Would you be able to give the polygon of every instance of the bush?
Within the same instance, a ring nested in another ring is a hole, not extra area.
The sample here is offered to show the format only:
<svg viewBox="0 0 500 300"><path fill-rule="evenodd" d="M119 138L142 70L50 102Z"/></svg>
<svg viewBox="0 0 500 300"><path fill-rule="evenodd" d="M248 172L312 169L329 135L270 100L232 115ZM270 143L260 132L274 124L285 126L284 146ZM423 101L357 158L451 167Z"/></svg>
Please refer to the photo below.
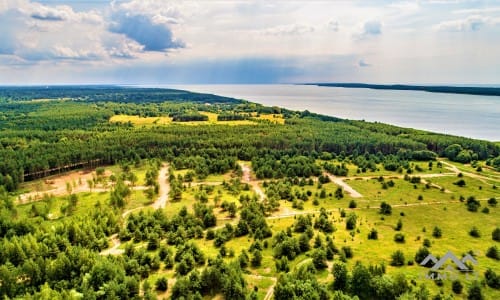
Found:
<svg viewBox="0 0 500 300"><path fill-rule="evenodd" d="M472 300L480 300L484 299L484 294L483 296L482 291L480 283L476 280L475 280L469 288L468 290L468 294L467 299Z"/></svg>
<svg viewBox="0 0 500 300"><path fill-rule="evenodd" d="M161 277L157 279L155 284L156 290L164 292L167 291L168 287L168 281L165 277Z"/></svg>
<svg viewBox="0 0 500 300"><path fill-rule="evenodd" d="M486 256L493 259L498 260L500 259L500 257L498 249L496 246L491 246L493 247L489 247L486 253Z"/></svg>
<svg viewBox="0 0 500 300"><path fill-rule="evenodd" d="M396 233L394 236L394 241L398 243L404 243L405 241L405 235L401 233Z"/></svg>
<svg viewBox="0 0 500 300"><path fill-rule="evenodd" d="M401 231L402 227L403 227L403 223L401 219L399 219L396 225L395 230L397 231Z"/></svg>
<svg viewBox="0 0 500 300"><path fill-rule="evenodd" d="M322 270L327 268L328 266L326 260L326 253L324 250L320 249L317 249L313 251L312 256L312 260L314 267L318 270Z"/></svg>
<svg viewBox="0 0 500 300"><path fill-rule="evenodd" d="M496 198L493 197L488 200L488 204L493 207L496 207L497 203L497 202Z"/></svg>
<svg viewBox="0 0 500 300"><path fill-rule="evenodd" d="M396 250L391 256L391 263L389 263L393 266L403 266L405 263L405 258L404 253L400 250Z"/></svg>
<svg viewBox="0 0 500 300"><path fill-rule="evenodd" d="M386 203L387 202L382 202L380 206L380 213L384 215L391 215L392 211L392 209L391 205Z"/></svg>
<svg viewBox="0 0 500 300"><path fill-rule="evenodd" d="M349 214L346 219L346 228L347 230L351 230L355 229L357 220L357 215L354 213L349 213Z"/></svg>
<svg viewBox="0 0 500 300"><path fill-rule="evenodd" d="M452 282L452 291L456 294L461 294L462 290L463 290L463 286L461 282L457 279Z"/></svg>
<svg viewBox="0 0 500 300"><path fill-rule="evenodd" d="M481 237L480 236L480 232L476 226L474 226L469 232L470 236L477 238Z"/></svg>
<svg viewBox="0 0 500 300"><path fill-rule="evenodd" d="M432 236L436 238L441 238L442 236L442 231L439 227L435 226L433 229L433 231Z"/></svg>
<svg viewBox="0 0 500 300"><path fill-rule="evenodd" d="M427 247L420 247L417 251L415 255L415 261L420 264L430 253L430 252Z"/></svg>
<svg viewBox="0 0 500 300"><path fill-rule="evenodd" d="M252 267L259 267L261 265L262 261L262 255L260 250L257 249L253 251L253 255L251 259L251 263Z"/></svg>
<svg viewBox="0 0 500 300"><path fill-rule="evenodd" d="M477 212L480 206L481 206L478 200L476 200L474 196L469 196L471 197L468 197L466 204L467 205L467 209L472 212Z"/></svg>
<svg viewBox="0 0 500 300"><path fill-rule="evenodd" d="M355 200L351 200L349 203L349 208L350 208L352 209L357 207L357 204Z"/></svg>
<svg viewBox="0 0 500 300"><path fill-rule="evenodd" d="M346 258L352 258L353 256L352 248L349 246L344 246L340 249L342 249L342 251Z"/></svg>
<svg viewBox="0 0 500 300"><path fill-rule="evenodd" d="M378 238L378 233L376 229L374 228L372 228L368 235L368 239L373 240L377 240Z"/></svg>
<svg viewBox="0 0 500 300"><path fill-rule="evenodd" d="M487 269L487 272L486 270L484 275L486 283L486 284L492 288L496 289L500 289L500 276L499 276L491 269Z"/></svg>
<svg viewBox="0 0 500 300"><path fill-rule="evenodd" d="M492 233L492 240L496 241L500 241L500 228L498 227L494 229Z"/></svg>
<svg viewBox="0 0 500 300"><path fill-rule="evenodd" d="M459 179L459 180L453 183L453 184L459 186L459 187L463 187L467 184L466 183L464 179Z"/></svg>

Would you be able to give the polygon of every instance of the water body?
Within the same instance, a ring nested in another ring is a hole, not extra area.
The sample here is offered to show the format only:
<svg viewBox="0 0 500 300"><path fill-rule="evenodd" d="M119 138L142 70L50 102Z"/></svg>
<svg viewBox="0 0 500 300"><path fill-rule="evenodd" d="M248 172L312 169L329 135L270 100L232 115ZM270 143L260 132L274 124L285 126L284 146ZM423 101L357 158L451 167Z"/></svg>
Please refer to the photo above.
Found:
<svg viewBox="0 0 500 300"><path fill-rule="evenodd" d="M348 119L374 121L406 127L421 129L437 132L493 141L500 141L500 97L434 93L418 91L375 90L371 89L310 86L306 85L273 85L169 85L164 87L214 94L247 100L269 106L278 106L296 110L308 110L312 112Z"/></svg>

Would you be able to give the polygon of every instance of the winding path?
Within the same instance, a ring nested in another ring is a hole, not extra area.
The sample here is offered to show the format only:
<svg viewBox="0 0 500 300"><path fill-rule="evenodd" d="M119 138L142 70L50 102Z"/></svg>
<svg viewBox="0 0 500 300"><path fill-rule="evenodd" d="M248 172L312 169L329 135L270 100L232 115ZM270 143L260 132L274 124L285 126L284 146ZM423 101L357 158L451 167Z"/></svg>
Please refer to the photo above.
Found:
<svg viewBox="0 0 500 300"><path fill-rule="evenodd" d="M164 208L168 199L169 194L170 190L170 185L168 181L168 166L167 164L163 164L161 169L160 169L158 178L159 188L159 196L158 198L152 205L153 208L156 209Z"/></svg>
<svg viewBox="0 0 500 300"><path fill-rule="evenodd" d="M266 197L264 192L259 185L258 181L254 180L252 180L251 175L251 171L250 167L246 164L240 162L239 164L241 168L243 173L242 176L242 182L247 183L252 186L253 189L256 193L262 202Z"/></svg>
<svg viewBox="0 0 500 300"><path fill-rule="evenodd" d="M161 169L159 171L158 181L159 185L159 196L156 201L150 205L155 209L160 209L164 208L168 199L170 190L170 185L168 181L168 164L163 164ZM116 233L110 237L110 239L113 245L112 247L107 249L100 252L101 255L118 255L124 252L122 249L117 249L121 246L121 242ZM127 210L122 213L122 218L125 218L129 214L135 211L145 208L142 206Z"/></svg>

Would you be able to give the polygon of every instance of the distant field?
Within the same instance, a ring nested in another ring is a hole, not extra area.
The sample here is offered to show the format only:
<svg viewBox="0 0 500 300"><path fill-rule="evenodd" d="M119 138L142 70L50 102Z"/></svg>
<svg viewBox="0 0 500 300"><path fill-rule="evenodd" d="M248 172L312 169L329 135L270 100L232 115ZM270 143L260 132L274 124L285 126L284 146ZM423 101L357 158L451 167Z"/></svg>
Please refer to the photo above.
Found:
<svg viewBox="0 0 500 300"><path fill-rule="evenodd" d="M228 125L232 126L245 125L255 125L262 121L283 125L285 120L281 114L253 114L252 119L244 120L218 121L217 118L218 114L210 112L200 112L200 114L208 116L208 121L189 121L185 122L173 121L171 117L142 117L134 115L115 115L110 118L109 122L114 123L130 123L136 126L147 126L170 125L176 124L187 125Z"/></svg>

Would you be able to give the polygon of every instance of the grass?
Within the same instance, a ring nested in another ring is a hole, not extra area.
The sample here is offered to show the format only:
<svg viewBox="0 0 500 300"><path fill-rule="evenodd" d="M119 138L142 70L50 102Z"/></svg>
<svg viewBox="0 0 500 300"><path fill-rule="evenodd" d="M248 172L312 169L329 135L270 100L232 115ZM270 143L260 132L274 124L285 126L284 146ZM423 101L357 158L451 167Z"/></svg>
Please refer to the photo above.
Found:
<svg viewBox="0 0 500 300"><path fill-rule="evenodd" d="M114 123L130 123L136 126L148 126L185 125L189 126L204 125L227 125L231 126L252 125L257 125L261 120L275 124L284 125L285 120L281 114L265 114L257 115L247 120L219 121L217 119L218 113L200 111L199 113L208 117L208 121L194 121L180 122L174 121L169 117L142 117L134 115L115 115L110 118L109 122Z"/></svg>
<svg viewBox="0 0 500 300"><path fill-rule="evenodd" d="M136 126L147 125L167 125L173 123L172 118L168 117L143 117L132 115L115 115L111 117L109 121L112 123L127 123L129 122Z"/></svg>
<svg viewBox="0 0 500 300"><path fill-rule="evenodd" d="M429 178L425 179L444 188L450 192L444 192L437 188L426 188L425 184L421 183L415 185L400 178L393 178L394 186L384 190L378 176L398 176L397 172L380 171L359 174L364 178L348 179L344 181L364 196L355 200L358 208L351 210L347 208L352 197L346 194L339 201L332 196L338 187L335 183L322 184L327 196L323 199L319 199L320 189L316 182L311 186L293 186L292 194L309 190L312 194L304 204L304 210L300 211L292 207L292 202L280 200L280 213L309 213L314 219L319 215L315 212L324 206L329 212L329 218L334 224L335 232L328 234L338 249L348 245L353 251L353 258L346 261L351 268L358 260L366 265L385 264L388 275L404 274L408 280L415 280L417 284L424 283L434 296L441 288L447 293L451 293L451 283L446 280L442 288L423 277L427 269L416 264L397 267L390 266L391 254L399 249L404 253L406 261L413 260L416 252L423 244L423 239L429 239L431 243L430 252L436 256L443 256L447 251L451 251L460 258L468 251L473 251L479 263L475 268L481 278L488 267L500 272L500 262L486 257L486 249L498 243L491 240L491 233L495 227L500 227L500 207L489 207L490 213L469 212L465 204L458 200L461 194L466 198L473 195L478 199L500 198L500 190L492 188L494 178L486 180L464 175L465 187L459 187L453 184L459 179L456 175ZM278 278L273 255L272 238L267 238L268 247L263 250L262 267L248 268L245 277L249 288L257 287L259 299L263 299L274 282L272 278ZM164 211L169 216L174 215L185 205L191 213L196 202L195 196L200 187L194 184L187 184L181 201L175 202L168 201ZM79 199L75 215L82 214L92 209L97 202L108 203L109 192L97 193L82 192L78 194ZM208 196L208 205L214 205L215 196L220 195L219 205L224 201L235 202L239 208L239 195L252 194L252 191L242 191L238 196L230 193L219 183ZM247 236L232 239L225 244L228 251L233 251L236 257L253 243L253 239ZM284 231L293 226L296 217L291 215L277 219L267 219L268 224L274 233ZM67 201L67 196L61 196L45 202L41 201L33 205L38 206L48 205L53 218L62 217L60 209ZM150 204L142 191L133 191L125 209L132 209ZM202 250L207 258L217 256L219 249L215 247L212 240L198 239L193 240ZM356 213L358 219L355 230L351 231L346 230L345 219L340 216L340 209ZM301 254L289 263L292 270L312 259L306 254ZM174 277L174 271L161 269L147 279L153 286L158 276ZM401 233L405 235L405 243L395 243L394 236L397 232L394 227L401 218L403 225ZM220 175L209 175L203 182L218 183L231 178L232 173ZM381 215L378 209L382 200L392 205L392 215ZM333 279L328 269L317 273L318 280L327 283ZM30 216L31 204L17 206L18 215ZM139 178L138 186L144 179L145 167L132 168ZM487 299L496 299L495 290L488 288L482 288ZM368 240L367 235L373 227L378 231L378 240ZM465 294L470 282L464 275L459 275ZM475 225L481 234L479 238L470 237L469 231ZM214 213L218 219L227 217L227 213L216 207ZM432 237L432 230L436 226L442 230L442 238ZM236 224L237 218L230 220L217 220L217 227L227 223ZM121 171L119 165L105 168L117 174ZM38 183L26 184L25 188L40 188ZM458 165L460 169L472 173L468 166ZM175 175L184 174L190 170L175 170ZM433 173L448 172L434 167ZM319 206L312 205L315 197L319 200ZM486 201L481 201L481 209L487 205ZM499 176L498 172L491 171L493 176ZM418 200L417 195L422 195L424 200ZM299 237L299 233L293 233L293 237ZM173 282L168 283L170 291ZM324 240L327 235L320 233ZM335 260L339 260L339 255L335 255ZM157 294L163 298L167 294ZM235 258L225 257L229 261ZM312 248L314 237L310 242ZM319 233L316 229L314 235Z"/></svg>

